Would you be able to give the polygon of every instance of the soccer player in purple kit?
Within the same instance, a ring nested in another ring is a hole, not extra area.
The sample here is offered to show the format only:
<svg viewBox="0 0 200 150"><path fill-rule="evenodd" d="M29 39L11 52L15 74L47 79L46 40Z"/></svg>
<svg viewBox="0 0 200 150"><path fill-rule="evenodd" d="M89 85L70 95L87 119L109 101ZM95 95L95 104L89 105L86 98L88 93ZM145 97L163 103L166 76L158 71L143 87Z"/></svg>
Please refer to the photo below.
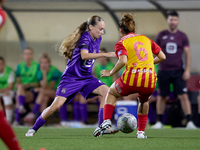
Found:
<svg viewBox="0 0 200 150"><path fill-rule="evenodd" d="M93 77L92 70L93 64L96 58L105 57L116 57L115 52L103 53L99 53L99 49L101 40L104 33L105 23L101 17L97 16L93 16L85 22L80 25L74 32L64 39L60 46L60 51L59 49L60 54L69 59L67 65L57 89L55 98L53 102L50 106L46 108L38 118L32 128L27 131L26 136L32 136L36 133L39 128L45 124L47 119L56 111L66 102L68 103L80 92L82 96L86 99L90 98L96 95L99 95L103 97L104 100L107 92L109 88L103 83L99 80ZM100 125L103 121L103 111L104 101L101 101L98 120Z"/></svg>
<svg viewBox="0 0 200 150"><path fill-rule="evenodd" d="M174 87L174 91L177 95L180 100L182 109L185 115L187 120L187 124L186 127L188 129L196 129L196 127L192 121L191 120L191 105L187 94L186 79L187 81L190 77L190 54L189 41L186 34L177 29L177 28L179 21L179 17L177 12L175 11L170 11L168 14L167 20L168 26L169 26L167 30L162 31L158 34L156 38L156 42L162 49L166 56L166 60L162 62L159 64L158 79L158 83L160 91L158 92L157 105L156 107L158 116L158 120L154 126L151 128L158 129L163 128L163 125L162 120L165 108L166 101L169 99L170 89L170 83L173 83ZM185 67L183 70L183 65L182 54L185 53Z"/></svg>

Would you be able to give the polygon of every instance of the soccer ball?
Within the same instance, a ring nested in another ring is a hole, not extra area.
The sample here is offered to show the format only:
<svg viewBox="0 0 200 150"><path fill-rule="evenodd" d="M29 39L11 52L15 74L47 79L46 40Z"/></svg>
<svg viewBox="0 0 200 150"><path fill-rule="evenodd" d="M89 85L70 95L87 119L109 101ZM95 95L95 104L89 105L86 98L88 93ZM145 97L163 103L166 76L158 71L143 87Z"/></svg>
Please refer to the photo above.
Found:
<svg viewBox="0 0 200 150"><path fill-rule="evenodd" d="M135 116L129 113L125 113L119 117L117 121L117 125L121 132L122 131L124 133L130 133L134 131L137 127L137 120Z"/></svg>

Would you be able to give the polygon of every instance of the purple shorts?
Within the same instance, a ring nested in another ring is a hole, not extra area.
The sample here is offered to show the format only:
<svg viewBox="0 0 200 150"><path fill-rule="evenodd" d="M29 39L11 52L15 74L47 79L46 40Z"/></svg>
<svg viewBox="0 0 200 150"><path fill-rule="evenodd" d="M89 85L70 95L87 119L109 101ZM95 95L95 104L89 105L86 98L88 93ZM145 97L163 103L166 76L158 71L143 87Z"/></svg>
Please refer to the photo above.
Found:
<svg viewBox="0 0 200 150"><path fill-rule="evenodd" d="M78 93L80 92L81 95L86 99L91 98L98 95L92 93L95 89L102 85L106 85L105 84L96 78L92 77L84 79L77 78L71 77L70 77L66 79L61 79L61 80L57 88L56 95L56 96L60 96L68 98L67 99L67 103L71 102Z"/></svg>

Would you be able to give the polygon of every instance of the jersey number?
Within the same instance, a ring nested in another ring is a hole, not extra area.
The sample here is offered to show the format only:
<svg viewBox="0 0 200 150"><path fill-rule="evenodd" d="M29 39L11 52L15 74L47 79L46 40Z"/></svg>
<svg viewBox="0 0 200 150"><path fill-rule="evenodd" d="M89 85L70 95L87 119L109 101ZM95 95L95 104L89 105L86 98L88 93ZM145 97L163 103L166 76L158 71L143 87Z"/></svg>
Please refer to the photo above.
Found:
<svg viewBox="0 0 200 150"><path fill-rule="evenodd" d="M138 49L138 45L142 45L140 46L145 45L141 42L135 42L134 45L135 52L137 57L140 61L146 61L148 57L148 54L146 49L142 47ZM142 57L140 52L143 51L144 53L144 57Z"/></svg>

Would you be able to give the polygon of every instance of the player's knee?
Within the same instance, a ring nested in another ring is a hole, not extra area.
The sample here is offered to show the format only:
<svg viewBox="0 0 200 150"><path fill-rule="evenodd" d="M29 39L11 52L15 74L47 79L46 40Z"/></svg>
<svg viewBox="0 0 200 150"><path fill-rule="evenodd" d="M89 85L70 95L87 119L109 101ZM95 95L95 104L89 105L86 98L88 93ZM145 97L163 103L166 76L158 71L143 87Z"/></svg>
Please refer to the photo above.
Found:
<svg viewBox="0 0 200 150"><path fill-rule="evenodd" d="M109 87L105 86L101 89L100 96L105 97L108 91L109 91Z"/></svg>

